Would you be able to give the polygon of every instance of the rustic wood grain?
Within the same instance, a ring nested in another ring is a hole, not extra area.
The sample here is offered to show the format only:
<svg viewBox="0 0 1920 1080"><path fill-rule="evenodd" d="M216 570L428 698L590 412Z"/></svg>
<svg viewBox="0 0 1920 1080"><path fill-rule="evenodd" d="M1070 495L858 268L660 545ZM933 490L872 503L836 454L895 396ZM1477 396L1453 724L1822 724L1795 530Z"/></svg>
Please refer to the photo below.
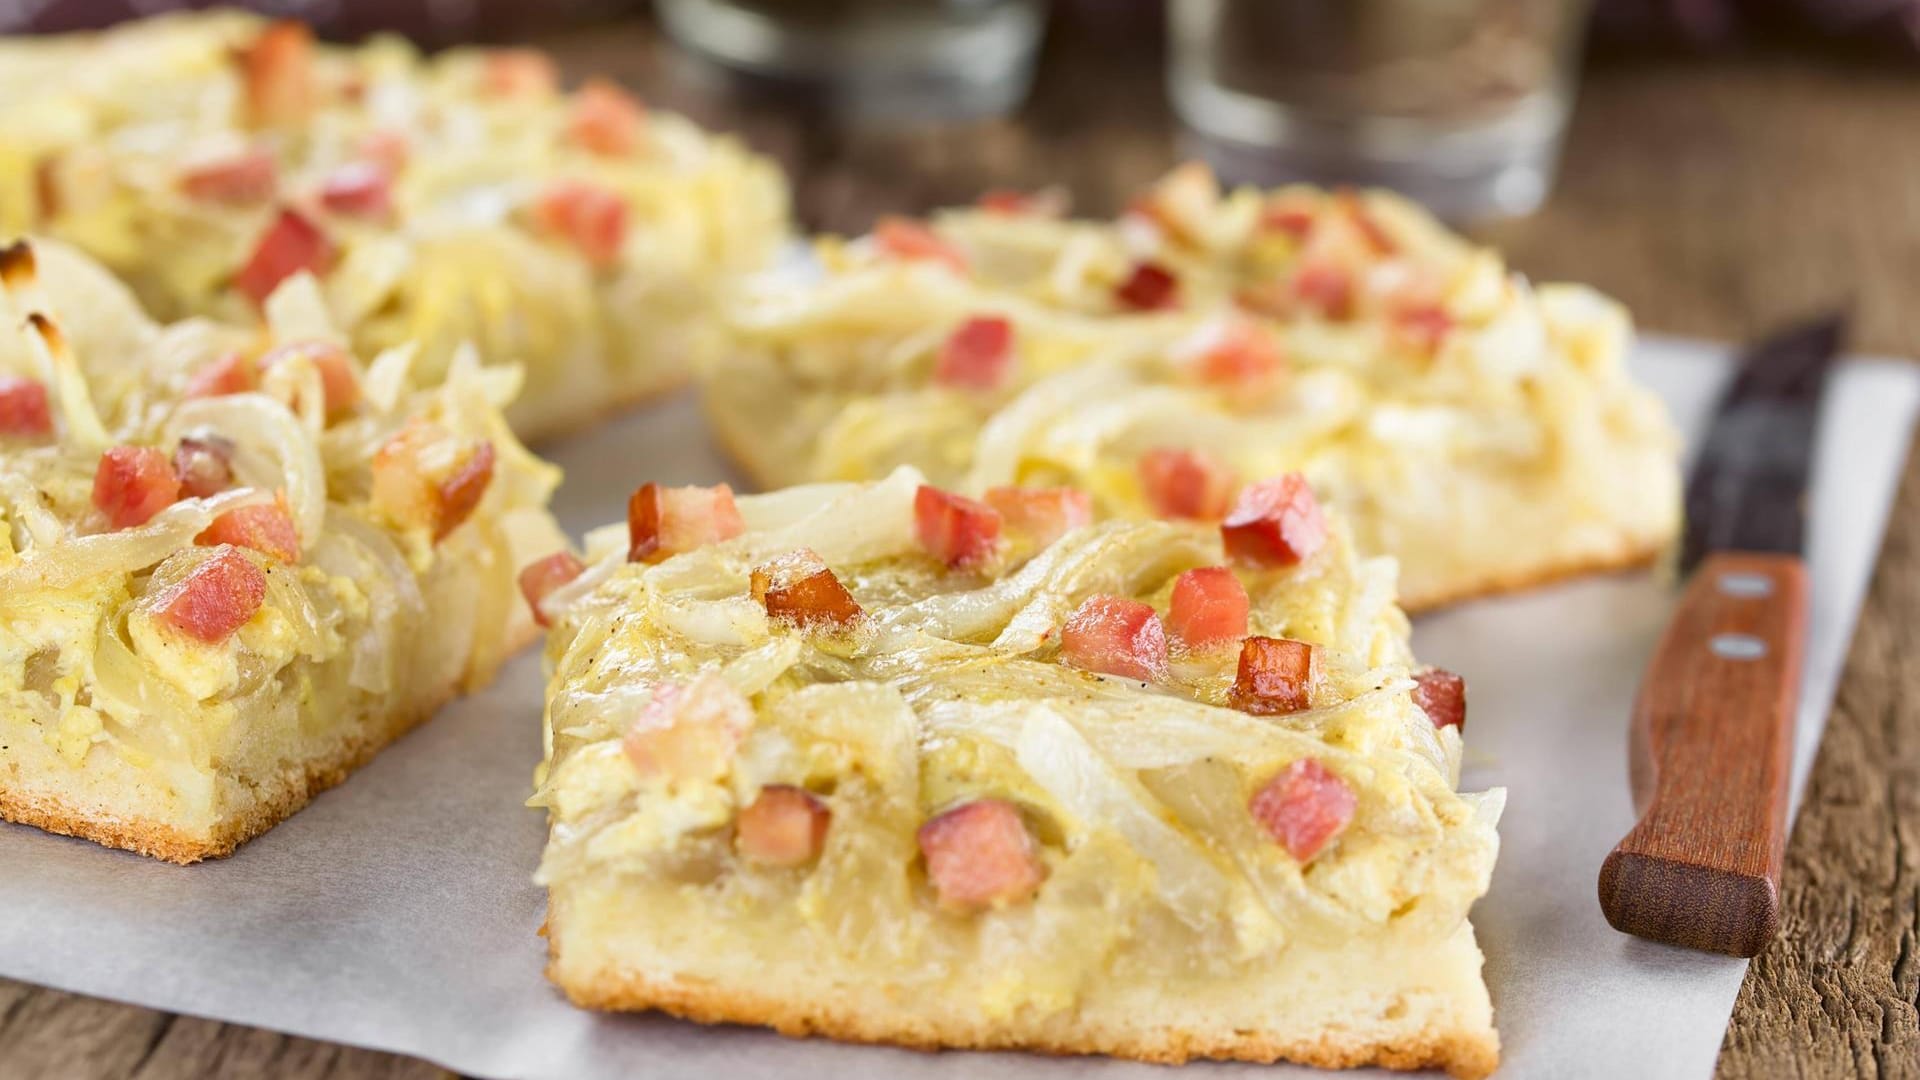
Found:
<svg viewBox="0 0 1920 1080"><path fill-rule="evenodd" d="M1905 356L1920 352L1920 75L1781 57L1606 64L1588 75L1571 131L1562 178L1549 207L1532 219L1481 231L1532 276L1588 281L1628 302L1644 326L1731 339L1844 300L1854 305L1858 347ZM1718 1065L1721 1078L1920 1077L1920 525L1920 463L1911 460L1839 696L1787 854L1781 933L1755 961L1741 993ZM1065 185L1085 212L1109 213L1181 151L1162 96L1156 47L1080 27L1078 45L1052 48L1032 105L1014 120L880 133L842 131L822 118L749 100L715 100L697 72L672 61L643 22L553 37L570 71L609 70L661 101L743 133L796 172L800 215L810 228L862 229L876 214L968 199L987 187ZM165 1079L254 1075L355 1078L444 1076L418 1062L0 982L0 1077Z"/></svg>
<svg viewBox="0 0 1920 1080"><path fill-rule="evenodd" d="M1791 760L1807 617L1807 572L1800 556L1782 553L1718 552L1708 555L1695 572L1647 668L1631 721L1630 776L1640 820L1604 861L1599 876L1599 901L1610 924L1623 932L1698 949L1751 958L1773 938L1778 925ZM1740 635L1763 645L1760 656L1726 657L1713 648L1718 635ZM1735 574L1759 582L1766 592L1738 594L1722 585Z"/></svg>

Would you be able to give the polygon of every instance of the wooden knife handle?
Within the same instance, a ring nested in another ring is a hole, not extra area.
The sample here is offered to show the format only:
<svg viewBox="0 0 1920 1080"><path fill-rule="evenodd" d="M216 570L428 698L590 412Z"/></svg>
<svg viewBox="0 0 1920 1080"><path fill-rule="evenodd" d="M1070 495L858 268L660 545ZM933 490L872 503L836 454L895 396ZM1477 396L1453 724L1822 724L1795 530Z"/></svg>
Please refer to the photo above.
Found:
<svg viewBox="0 0 1920 1080"><path fill-rule="evenodd" d="M1697 949L1748 957L1755 955L1776 932L1786 831L1789 778L1807 612L1806 567L1792 555L1725 552L1708 556L1697 570L1653 658L1635 704L1630 737L1630 772L1639 822L1605 860L1599 878L1599 900L1609 923L1622 932Z"/></svg>

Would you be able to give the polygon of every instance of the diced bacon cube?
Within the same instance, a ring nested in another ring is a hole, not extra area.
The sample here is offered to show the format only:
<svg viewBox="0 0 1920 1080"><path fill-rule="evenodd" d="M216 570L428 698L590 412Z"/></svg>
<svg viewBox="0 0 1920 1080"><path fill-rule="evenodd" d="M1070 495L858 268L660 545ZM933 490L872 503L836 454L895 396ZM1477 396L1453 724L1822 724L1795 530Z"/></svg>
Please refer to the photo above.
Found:
<svg viewBox="0 0 1920 1080"><path fill-rule="evenodd" d="M314 50L312 31L303 22L281 19L269 25L238 54L244 86L246 108L250 122L261 126L293 123L304 119L314 104L313 55Z"/></svg>
<svg viewBox="0 0 1920 1080"><path fill-rule="evenodd" d="M199 201L238 206L265 202L274 196L278 187L278 165L270 152L256 149L231 157L192 166L182 173L179 181L180 191L188 197Z"/></svg>
<svg viewBox="0 0 1920 1080"><path fill-rule="evenodd" d="M1314 757L1296 760L1259 788L1249 801L1249 812L1259 826L1291 855L1302 863L1312 860L1351 823L1358 802L1351 787Z"/></svg>
<svg viewBox="0 0 1920 1080"><path fill-rule="evenodd" d="M1312 557L1325 543L1329 527L1306 479L1299 473L1290 473L1245 487L1220 527L1228 555L1260 566L1291 566Z"/></svg>
<svg viewBox="0 0 1920 1080"><path fill-rule="evenodd" d="M1344 220L1360 241L1359 245L1367 255L1377 258L1393 254L1398 246L1394 240L1371 214L1360 196L1349 188L1334 193L1334 203L1340 214L1339 220Z"/></svg>
<svg viewBox="0 0 1920 1080"><path fill-rule="evenodd" d="M321 205L333 213L368 219L387 219L393 211L391 176L385 165L370 161L356 161L338 167L323 180L319 195Z"/></svg>
<svg viewBox="0 0 1920 1080"><path fill-rule="evenodd" d="M991 557L998 544L1002 523L1001 515L989 505L922 484L916 491L914 510L917 540L932 556L951 567L975 566Z"/></svg>
<svg viewBox="0 0 1920 1080"><path fill-rule="evenodd" d="M968 261L962 252L923 223L894 215L880 218L873 229L873 239L879 250L891 258L912 261L930 261L948 266L957 273L964 274L968 271Z"/></svg>
<svg viewBox="0 0 1920 1080"><path fill-rule="evenodd" d="M1073 530L1090 524L1093 516L1092 498L1086 491L1070 487L1032 488L1004 486L990 489L984 494L986 503L999 512L1008 528L1043 546L1051 543Z"/></svg>
<svg viewBox="0 0 1920 1080"><path fill-rule="evenodd" d="M763 604L769 616L801 626L828 629L846 629L855 625L864 615L863 609L819 555L811 550L802 548L779 556L750 572L751 595Z"/></svg>
<svg viewBox="0 0 1920 1080"><path fill-rule="evenodd" d="M20 376L0 375L0 437L31 438L42 438L53 434L53 422L48 393L44 384L37 380Z"/></svg>
<svg viewBox="0 0 1920 1080"><path fill-rule="evenodd" d="M205 498L226 490L232 485L234 478L232 462L236 444L220 435L185 436L179 441L172 459L172 469L179 482L180 496L191 498Z"/></svg>
<svg viewBox="0 0 1920 1080"><path fill-rule="evenodd" d="M155 598L152 609L159 621L186 635L207 644L221 644L254 616L264 601L266 590L266 572L234 547L221 547L186 575Z"/></svg>
<svg viewBox="0 0 1920 1080"><path fill-rule="evenodd" d="M518 574L518 583L536 624L543 627L551 626L551 620L541 605L550 594L579 577L585 570L585 564L570 552L562 550L528 564Z"/></svg>
<svg viewBox="0 0 1920 1080"><path fill-rule="evenodd" d="M1180 301L1178 280L1169 270L1153 262L1143 262L1136 265L1125 280L1115 288L1114 297L1122 307L1137 311L1157 311L1178 308Z"/></svg>
<svg viewBox="0 0 1920 1080"><path fill-rule="evenodd" d="M259 362L260 369L265 370L302 356L314 366L320 378L326 416L333 420L351 409L358 402L360 394L359 378L350 354L339 345L321 341L305 341L285 344L270 350Z"/></svg>
<svg viewBox="0 0 1920 1080"><path fill-rule="evenodd" d="M1277 715L1301 711L1309 707L1314 673L1314 648L1309 644L1293 640L1249 635L1242 643L1231 701L1236 708L1255 715Z"/></svg>
<svg viewBox="0 0 1920 1080"><path fill-rule="evenodd" d="M1440 668L1430 668L1416 675L1412 699L1427 715L1436 728L1454 727L1463 729L1467 709L1465 680L1460 676Z"/></svg>
<svg viewBox="0 0 1920 1080"><path fill-rule="evenodd" d="M1338 321L1352 318L1355 308L1356 286L1353 273L1344 267L1327 263L1308 262L1301 265L1295 272L1292 282L1293 294L1306 309L1326 318Z"/></svg>
<svg viewBox="0 0 1920 1080"><path fill-rule="evenodd" d="M1278 337L1264 327L1245 319L1235 318L1211 323L1175 345L1172 352L1193 379L1222 387L1241 388L1270 382L1285 369L1285 360Z"/></svg>
<svg viewBox="0 0 1920 1080"><path fill-rule="evenodd" d="M585 83L573 98L567 122L568 135L571 140L593 153L605 156L622 156L632 153L638 146L645 130L646 113L641 103L621 87L606 79L593 79Z"/></svg>
<svg viewBox="0 0 1920 1080"><path fill-rule="evenodd" d="M475 445L462 463L437 483L438 509L434 531L434 541L442 540L467 520L478 506L491 482L496 464L496 453L491 441L482 440Z"/></svg>
<svg viewBox="0 0 1920 1080"><path fill-rule="evenodd" d="M185 386L184 395L189 398L215 397L251 391L257 386L257 368L253 361L240 352L229 352L204 365L193 373Z"/></svg>
<svg viewBox="0 0 1920 1080"><path fill-rule="evenodd" d="M110 448L101 456L92 488L92 504L104 513L113 529L122 529L141 526L178 500L179 484L167 455L155 448L122 445Z"/></svg>
<svg viewBox="0 0 1920 1080"><path fill-rule="evenodd" d="M623 198L609 189L584 181L562 179L551 182L534 203L531 213L537 225L547 233L570 244L595 268L606 269L619 263L628 228L629 207Z"/></svg>
<svg viewBox="0 0 1920 1080"><path fill-rule="evenodd" d="M823 848L831 820L831 811L822 800L801 787L783 784L763 786L755 800L740 812L735 823L735 843L737 851L748 860L771 866L790 867L805 865L817 859Z"/></svg>
<svg viewBox="0 0 1920 1080"><path fill-rule="evenodd" d="M1153 608L1146 603L1111 595L1095 595L1087 598L1068 618L1061 633L1061 657L1064 662L1080 669L1146 681L1157 681L1167 674L1168 648L1164 627Z"/></svg>
<svg viewBox="0 0 1920 1080"><path fill-rule="evenodd" d="M1456 323L1444 308L1436 304L1421 304L1396 311L1391 318L1392 331L1395 337L1417 351L1427 354L1436 352Z"/></svg>
<svg viewBox="0 0 1920 1080"><path fill-rule="evenodd" d="M298 563L301 551L299 536L289 508L283 500L277 500L274 504L243 507L222 514L197 536L195 542L201 546L231 545L250 549L288 563Z"/></svg>
<svg viewBox="0 0 1920 1080"><path fill-rule="evenodd" d="M482 81L487 91L494 96L506 98L531 98L551 95L558 87L558 76L553 61L545 54L534 49L508 48L491 50L483 60Z"/></svg>
<svg viewBox="0 0 1920 1080"><path fill-rule="evenodd" d="M492 479L496 457L491 441L478 440L459 448L457 459L449 452L452 436L439 426L416 419L388 440L373 456L371 504L390 520L404 528L426 528L436 542L445 538L469 517L483 497Z"/></svg>
<svg viewBox="0 0 1920 1080"><path fill-rule="evenodd" d="M1007 318L999 316L982 316L969 319L954 331L943 345L935 367L934 378L939 385L976 390L991 390L1003 385L1015 356L1013 325Z"/></svg>
<svg viewBox="0 0 1920 1080"><path fill-rule="evenodd" d="M623 748L641 777L681 781L714 781L728 774L737 748L755 722L752 704L741 692L716 674L706 673L689 682L666 682L656 685L651 698L624 735Z"/></svg>
<svg viewBox="0 0 1920 1080"><path fill-rule="evenodd" d="M1319 215L1319 198L1300 192L1284 192L1274 196L1262 210L1259 221L1262 230L1284 234L1298 241L1304 241L1313 231Z"/></svg>
<svg viewBox="0 0 1920 1080"><path fill-rule="evenodd" d="M1183 572L1175 579L1167 622L1174 638L1196 651L1237 643L1248 633L1249 597L1236 575L1226 567L1202 567Z"/></svg>
<svg viewBox="0 0 1920 1080"><path fill-rule="evenodd" d="M357 144L358 157L363 160L384 168L389 177L398 176L411 157L411 144L408 136L403 132L392 129L378 129L363 136Z"/></svg>
<svg viewBox="0 0 1920 1080"><path fill-rule="evenodd" d="M654 561L737 537L745 530L730 485L670 487L648 482L635 491L628 503L629 547L628 562Z"/></svg>
<svg viewBox="0 0 1920 1080"><path fill-rule="evenodd" d="M927 877L942 908L969 914L1029 899L1039 888L1047 875L1037 845L1015 804L999 798L981 798L953 807L924 822L917 832L917 843L925 860Z"/></svg>
<svg viewBox="0 0 1920 1080"><path fill-rule="evenodd" d="M1137 468L1144 495L1155 515L1162 518L1200 520L1216 520L1224 516L1232 506L1238 480L1231 468L1205 451L1157 447L1140 457Z"/></svg>
<svg viewBox="0 0 1920 1080"><path fill-rule="evenodd" d="M304 270L322 276L332 265L336 255L335 245L318 226L297 211L283 209L260 237L246 263L235 276L234 287L257 306L264 305L267 299L284 280Z"/></svg>

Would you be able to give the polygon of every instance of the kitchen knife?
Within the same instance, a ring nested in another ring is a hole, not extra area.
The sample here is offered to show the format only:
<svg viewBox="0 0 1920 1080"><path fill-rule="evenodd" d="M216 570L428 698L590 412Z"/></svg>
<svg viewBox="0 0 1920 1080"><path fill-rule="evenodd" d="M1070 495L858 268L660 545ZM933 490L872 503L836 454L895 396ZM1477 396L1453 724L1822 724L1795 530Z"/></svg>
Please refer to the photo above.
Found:
<svg viewBox="0 0 1920 1080"><path fill-rule="evenodd" d="M1737 956L1755 956L1777 929L1790 769L1807 615L1807 571L1802 557L1807 493L1816 421L1828 371L1840 346L1845 322L1837 314L1794 327L1751 348L1724 396L1686 488L1686 524L1679 562L1685 590L1642 681L1631 721L1629 754L1632 787L1639 821L1605 860L1599 878L1600 906L1615 929L1650 939Z"/></svg>

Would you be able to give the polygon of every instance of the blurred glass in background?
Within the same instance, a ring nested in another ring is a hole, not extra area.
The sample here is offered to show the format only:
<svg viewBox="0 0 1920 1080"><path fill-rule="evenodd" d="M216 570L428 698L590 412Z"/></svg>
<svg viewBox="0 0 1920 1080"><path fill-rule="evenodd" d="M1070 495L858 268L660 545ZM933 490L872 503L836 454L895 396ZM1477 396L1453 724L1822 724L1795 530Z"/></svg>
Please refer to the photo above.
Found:
<svg viewBox="0 0 1920 1080"><path fill-rule="evenodd" d="M1589 12L1588 0L1171 0L1169 86L1176 111L1194 137L1192 148L1230 180L1265 183L1293 180L1378 185L1398 189L1453 219L1522 214L1535 209L1550 189L1574 89L1580 42Z"/></svg>
<svg viewBox="0 0 1920 1080"><path fill-rule="evenodd" d="M819 96L839 114L866 119L965 118L1000 114L1018 107L1030 88L1047 13L1044 0L657 0L656 11L668 33L683 47L728 69L787 84Z"/></svg>

